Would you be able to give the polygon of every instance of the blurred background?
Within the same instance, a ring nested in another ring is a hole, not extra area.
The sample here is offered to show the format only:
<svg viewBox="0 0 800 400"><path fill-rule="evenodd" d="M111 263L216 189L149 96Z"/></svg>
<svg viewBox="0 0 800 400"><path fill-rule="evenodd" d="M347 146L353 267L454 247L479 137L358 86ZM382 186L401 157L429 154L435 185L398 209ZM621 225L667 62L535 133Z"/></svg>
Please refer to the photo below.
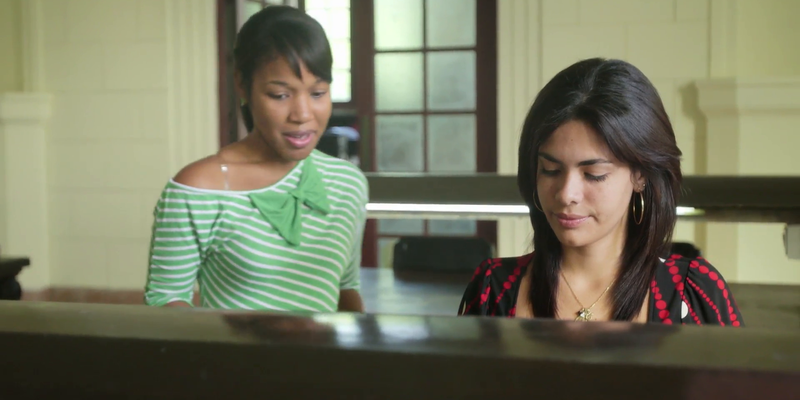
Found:
<svg viewBox="0 0 800 400"><path fill-rule="evenodd" d="M162 187L181 167L245 136L232 81L232 51L237 30L250 15L271 4L289 4L304 9L324 26L334 51L333 118L319 149L356 163L373 177L397 174L447 176L516 175L518 138L524 116L538 91L556 72L581 59L596 56L626 59L644 71L659 90L684 155L683 172L688 176L800 176L800 51L796 50L800 39L800 0L300 0L288 1L220 0L0 0L0 251L4 257L25 257L31 262L18 276L26 300L140 303L146 275L152 211ZM754 306L772 303L775 318L800 328L800 260L788 258L783 236L786 223L680 221L674 238L702 252L731 282L761 289L739 300ZM478 247L495 256L514 256L530 251L531 233L528 217L438 219L412 215L399 219L371 218L362 250L364 270L396 268L395 248L401 238L432 238L425 246ZM465 279L449 287L415 286L454 314ZM363 284L365 292L376 293L384 282L377 278ZM417 312L440 310L421 299ZM464 266L470 273L478 264Z"/></svg>

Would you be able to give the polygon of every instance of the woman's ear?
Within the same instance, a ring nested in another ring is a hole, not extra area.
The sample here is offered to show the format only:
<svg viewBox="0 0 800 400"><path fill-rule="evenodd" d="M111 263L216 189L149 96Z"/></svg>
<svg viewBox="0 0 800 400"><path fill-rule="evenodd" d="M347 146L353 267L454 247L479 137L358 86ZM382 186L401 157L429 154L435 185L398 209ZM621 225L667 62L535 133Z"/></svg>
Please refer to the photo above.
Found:
<svg viewBox="0 0 800 400"><path fill-rule="evenodd" d="M632 176L632 179L634 187L634 192L638 193L643 192L646 184L646 179L641 172L642 171L635 171Z"/></svg>

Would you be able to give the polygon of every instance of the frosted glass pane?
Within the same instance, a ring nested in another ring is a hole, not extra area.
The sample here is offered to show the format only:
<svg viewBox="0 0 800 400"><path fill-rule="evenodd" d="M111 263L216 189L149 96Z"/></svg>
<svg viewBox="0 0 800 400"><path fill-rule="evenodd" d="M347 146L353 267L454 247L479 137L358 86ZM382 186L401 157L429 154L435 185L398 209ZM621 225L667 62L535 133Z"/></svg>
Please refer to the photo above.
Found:
<svg viewBox="0 0 800 400"><path fill-rule="evenodd" d="M350 8L350 0L305 0L304 5L305 9L307 10L315 8Z"/></svg>
<svg viewBox="0 0 800 400"><path fill-rule="evenodd" d="M349 9L310 9L306 11L308 15L317 20L323 28L330 42L337 39L348 39L350 36L350 13Z"/></svg>
<svg viewBox="0 0 800 400"><path fill-rule="evenodd" d="M330 41L333 58L333 69L351 69L351 54L350 39L338 39Z"/></svg>
<svg viewBox="0 0 800 400"><path fill-rule="evenodd" d="M317 21L325 29L328 24L329 26L329 19L328 10L324 9L306 9L306 13ZM326 35L328 34L326 30Z"/></svg>
<svg viewBox="0 0 800 400"><path fill-rule="evenodd" d="M457 172L472 173L476 172L476 160L477 154L476 147L476 117L472 114L466 115L430 115L427 122L428 126L427 136L428 142L428 170L432 172Z"/></svg>
<svg viewBox="0 0 800 400"><path fill-rule="evenodd" d="M386 219L377 221L378 227L378 233L382 235L422 235L424 232L424 221L419 219Z"/></svg>
<svg viewBox="0 0 800 400"><path fill-rule="evenodd" d="M446 236L474 236L477 232L477 226L476 221L470 220L455 219L451 220L429 220L428 231L431 235Z"/></svg>
<svg viewBox="0 0 800 400"><path fill-rule="evenodd" d="M401 116L376 116L376 154L377 168L379 172L422 172L424 167L423 158L423 117L419 115L405 115Z"/></svg>
<svg viewBox="0 0 800 400"><path fill-rule="evenodd" d="M428 82L427 91L428 109L436 111L473 111L476 106L476 56L474 51L450 51L446 52L434 52L428 53L427 73Z"/></svg>
<svg viewBox="0 0 800 400"><path fill-rule="evenodd" d="M262 5L260 3L256 2L247 1L246 3L245 1L245 20L249 19L250 17L258 12L263 9Z"/></svg>
<svg viewBox="0 0 800 400"><path fill-rule="evenodd" d="M476 0L427 0L426 5L427 18L426 23L427 39L426 44L427 48L446 47L455 47L459 46L472 47L476 45Z"/></svg>
<svg viewBox="0 0 800 400"><path fill-rule="evenodd" d="M350 38L350 10L346 8L340 8L338 9L330 9L328 15L328 25L325 25L324 28L329 39L330 40Z"/></svg>
<svg viewBox="0 0 800 400"><path fill-rule="evenodd" d="M376 54L375 59L375 83L376 111L423 111L423 53L390 53L388 54Z"/></svg>
<svg viewBox="0 0 800 400"><path fill-rule="evenodd" d="M379 50L420 49L423 45L423 0L374 0L374 16L375 48Z"/></svg>
<svg viewBox="0 0 800 400"><path fill-rule="evenodd" d="M350 70L345 69L343 70L333 70L333 82L331 85L331 102L349 102L351 99L351 75Z"/></svg>

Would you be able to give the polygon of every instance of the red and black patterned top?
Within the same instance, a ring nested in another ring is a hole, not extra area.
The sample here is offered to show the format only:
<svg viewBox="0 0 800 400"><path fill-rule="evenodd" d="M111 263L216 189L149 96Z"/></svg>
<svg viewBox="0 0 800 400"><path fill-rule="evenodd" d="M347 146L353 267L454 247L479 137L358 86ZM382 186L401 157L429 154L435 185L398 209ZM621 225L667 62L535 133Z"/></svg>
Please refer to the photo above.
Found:
<svg viewBox="0 0 800 400"><path fill-rule="evenodd" d="M691 259L674 254L667 259L663 259L651 284L651 294L648 307L648 321L652 323L679 324L718 324L724 326L743 326L744 322L732 294L720 273L702 257ZM531 261L533 253L521 257L489 259L485 261L478 267L466 289L459 308L458 315L504 316L513 318L516 313L516 302L521 279Z"/></svg>

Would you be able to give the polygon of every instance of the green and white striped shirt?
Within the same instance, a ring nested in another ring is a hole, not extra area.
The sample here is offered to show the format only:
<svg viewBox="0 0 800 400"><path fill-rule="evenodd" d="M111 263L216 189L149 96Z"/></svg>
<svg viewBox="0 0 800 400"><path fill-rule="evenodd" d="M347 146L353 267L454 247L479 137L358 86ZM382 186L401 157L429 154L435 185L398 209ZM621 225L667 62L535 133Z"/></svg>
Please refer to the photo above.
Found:
<svg viewBox="0 0 800 400"><path fill-rule="evenodd" d="M195 282L199 284L201 300L203 307L231 309L303 310L324 312L337 310L340 289L359 289L359 274L368 190L366 178L357 167L346 161L331 157L316 150L277 183L265 188L249 191L208 190L182 185L170 179L155 207L149 267L145 292L145 304L159 307L176 300L192 304Z"/></svg>

